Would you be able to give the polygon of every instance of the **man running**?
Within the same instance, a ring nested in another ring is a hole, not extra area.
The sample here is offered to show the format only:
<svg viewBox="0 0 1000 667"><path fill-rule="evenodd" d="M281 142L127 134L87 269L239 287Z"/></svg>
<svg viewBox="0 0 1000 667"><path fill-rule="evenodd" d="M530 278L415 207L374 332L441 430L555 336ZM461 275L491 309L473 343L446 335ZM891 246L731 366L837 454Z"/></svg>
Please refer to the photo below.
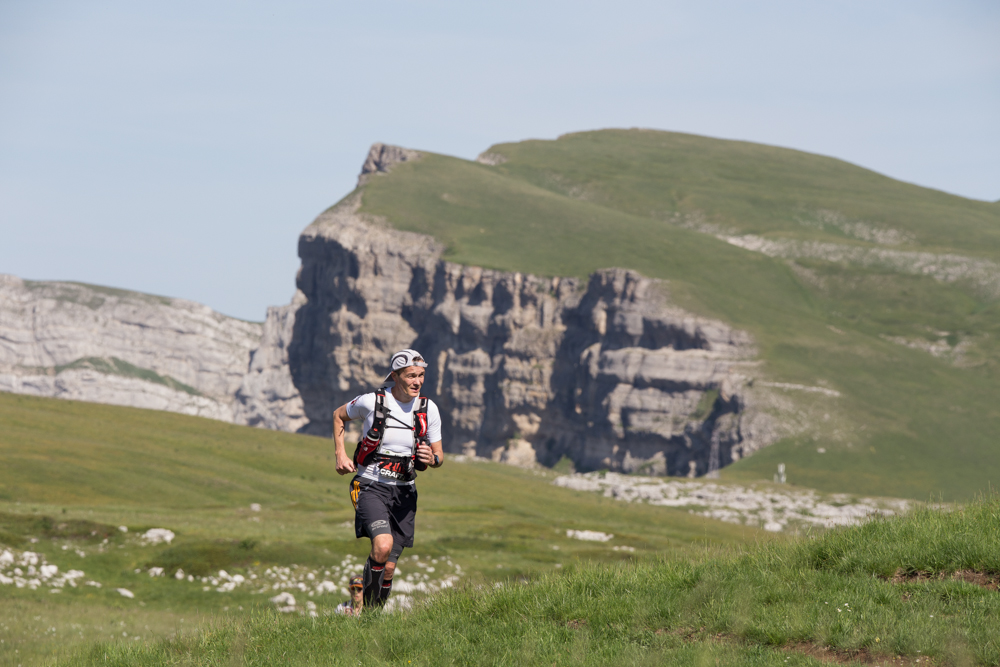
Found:
<svg viewBox="0 0 1000 667"><path fill-rule="evenodd" d="M356 511L355 526L356 538L370 537L372 546L363 574L365 607L383 606L390 595L395 567L404 547L412 547L417 497L415 483L416 471L439 467L443 461L439 410L434 402L420 395L427 365L419 353L409 348L394 354L390 361L390 372L384 382L392 382L390 392L385 385L374 392L361 395L335 410L333 416L333 431L336 450L336 469L339 474L356 473L350 484L350 495ZM363 418L362 439L358 444L353 460L347 456L344 443L345 423Z"/></svg>

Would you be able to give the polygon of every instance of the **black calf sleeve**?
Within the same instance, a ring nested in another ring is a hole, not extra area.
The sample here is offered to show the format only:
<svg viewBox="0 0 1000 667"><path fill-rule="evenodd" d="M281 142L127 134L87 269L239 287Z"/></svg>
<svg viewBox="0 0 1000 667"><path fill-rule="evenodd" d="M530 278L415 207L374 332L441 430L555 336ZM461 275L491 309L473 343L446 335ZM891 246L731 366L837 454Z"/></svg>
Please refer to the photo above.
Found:
<svg viewBox="0 0 1000 667"><path fill-rule="evenodd" d="M369 556L365 565L363 577L363 594L365 606L377 605L381 597L381 588L383 583L385 563L379 563L375 561Z"/></svg>
<svg viewBox="0 0 1000 667"><path fill-rule="evenodd" d="M392 579L387 580L383 580L380 591L380 596L378 600L375 604L380 607L384 605L388 599L390 595L392 587Z"/></svg>

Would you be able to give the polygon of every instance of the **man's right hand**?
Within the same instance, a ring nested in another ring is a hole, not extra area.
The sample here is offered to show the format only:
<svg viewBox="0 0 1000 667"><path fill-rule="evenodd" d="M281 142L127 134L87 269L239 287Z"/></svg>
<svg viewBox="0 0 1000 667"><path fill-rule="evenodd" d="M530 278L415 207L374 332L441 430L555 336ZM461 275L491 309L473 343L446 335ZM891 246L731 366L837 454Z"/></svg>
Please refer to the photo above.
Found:
<svg viewBox="0 0 1000 667"><path fill-rule="evenodd" d="M356 472L356 467L353 461L345 455L338 453L337 457L336 470L340 475L343 475Z"/></svg>
<svg viewBox="0 0 1000 667"><path fill-rule="evenodd" d="M356 472L356 467L353 461L346 453L344 440L345 432L345 424L351 420L347 414L346 404L334 410L333 417L333 437L335 446L336 462L336 469L339 474L343 475Z"/></svg>

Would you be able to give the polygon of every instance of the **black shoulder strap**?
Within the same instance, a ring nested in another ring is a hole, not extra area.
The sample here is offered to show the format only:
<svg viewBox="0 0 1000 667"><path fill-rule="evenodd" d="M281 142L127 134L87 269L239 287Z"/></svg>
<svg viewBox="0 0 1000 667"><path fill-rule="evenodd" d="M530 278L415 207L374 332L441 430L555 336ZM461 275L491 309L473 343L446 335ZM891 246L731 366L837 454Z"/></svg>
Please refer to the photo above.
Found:
<svg viewBox="0 0 1000 667"><path fill-rule="evenodd" d="M377 436L379 446L380 445L384 435L386 423L388 415L388 411L385 406L385 392L382 386L375 391L376 400L373 417L373 421L371 429Z"/></svg>

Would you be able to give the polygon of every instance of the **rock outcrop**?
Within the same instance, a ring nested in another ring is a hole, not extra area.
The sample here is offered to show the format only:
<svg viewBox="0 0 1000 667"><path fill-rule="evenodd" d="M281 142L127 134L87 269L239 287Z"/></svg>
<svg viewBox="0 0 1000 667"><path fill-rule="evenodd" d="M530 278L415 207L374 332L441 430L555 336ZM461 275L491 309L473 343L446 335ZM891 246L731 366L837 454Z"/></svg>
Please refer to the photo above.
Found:
<svg viewBox="0 0 1000 667"><path fill-rule="evenodd" d="M754 365L751 337L720 322L688 313L670 303L665 284L624 269L599 270L588 278L548 278L459 265L442 260L443 247L431 237L402 231L358 212L364 184L399 163L420 158L414 151L376 143L365 162L357 190L308 226L299 239L298 292L289 306L270 308L264 325L228 318L197 303L73 283L41 283L0 275L0 390L169 410L273 429L330 435L333 408L381 384L391 352L410 346L422 352L430 362L424 391L441 406L446 451L484 456L518 465L553 464L566 456L581 470L601 469L689 476L709 474L782 436L782 426L763 408L761 382L755 389L745 369Z"/></svg>
<svg viewBox="0 0 1000 667"><path fill-rule="evenodd" d="M584 281L494 271L442 261L442 246L430 237L391 229L384 223L358 213L361 193L357 192L315 220L301 235L298 286L305 299L297 312L289 355L292 377L304 402L308 433L330 435L333 408L374 387L385 377L388 357L399 348L414 347L430 361L425 390L441 407L448 451L472 453L523 465L538 462L551 465L566 455L581 469L601 468L678 475L706 474L771 442L765 418L754 412L746 377L740 371L754 353L749 336L722 323L687 313L669 303L664 284L623 269L603 269Z"/></svg>
<svg viewBox="0 0 1000 667"><path fill-rule="evenodd" d="M358 178L358 186L362 186L367 183L371 175L381 172L388 172L395 164L417 159L420 154L416 151L396 146L376 143L370 149Z"/></svg>
<svg viewBox="0 0 1000 667"><path fill-rule="evenodd" d="M269 308L258 347L251 352L249 367L235 396L234 421L241 424L291 432L299 431L307 422L301 397L293 383L289 369L288 350L292 337L296 314L305 298L298 291L291 305Z"/></svg>
<svg viewBox="0 0 1000 667"><path fill-rule="evenodd" d="M271 311L265 325L230 318L194 302L77 283L25 281L13 276L0 275L0 391L166 410L240 423L259 423L270 427L295 429L302 423L301 401L291 385L287 365L274 369L274 356L281 357L282 335L291 328L287 321L294 318L295 304Z"/></svg>

